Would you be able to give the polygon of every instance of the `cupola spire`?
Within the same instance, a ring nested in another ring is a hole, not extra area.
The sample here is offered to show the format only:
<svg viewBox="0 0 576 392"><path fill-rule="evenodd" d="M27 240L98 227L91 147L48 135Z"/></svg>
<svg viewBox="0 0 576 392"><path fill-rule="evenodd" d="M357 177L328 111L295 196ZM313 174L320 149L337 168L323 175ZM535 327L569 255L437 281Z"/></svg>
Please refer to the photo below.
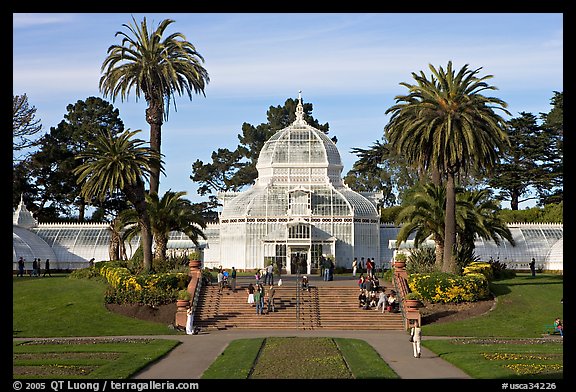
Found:
<svg viewBox="0 0 576 392"><path fill-rule="evenodd" d="M298 124L307 124L305 120L304 119L304 113L302 101L301 90L299 90L298 101L295 114L296 114L296 118L295 123Z"/></svg>

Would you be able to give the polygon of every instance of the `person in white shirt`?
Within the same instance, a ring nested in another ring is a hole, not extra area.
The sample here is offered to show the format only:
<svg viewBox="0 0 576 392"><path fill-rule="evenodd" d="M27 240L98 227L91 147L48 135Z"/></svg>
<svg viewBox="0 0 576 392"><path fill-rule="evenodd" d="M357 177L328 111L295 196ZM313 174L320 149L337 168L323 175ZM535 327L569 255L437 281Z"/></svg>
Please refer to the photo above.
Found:
<svg viewBox="0 0 576 392"><path fill-rule="evenodd" d="M421 356L421 341L422 335L421 328L417 320L414 320L413 325L411 329L413 352L415 358L420 358Z"/></svg>
<svg viewBox="0 0 576 392"><path fill-rule="evenodd" d="M272 263L271 263L267 266L266 271L265 280L264 284L274 285L273 278L273 272L274 268Z"/></svg>
<svg viewBox="0 0 576 392"><path fill-rule="evenodd" d="M378 304L377 302L376 310L379 310L381 306L382 308L382 312L383 314L385 310L387 305L387 297L384 290L381 290L379 295Z"/></svg>

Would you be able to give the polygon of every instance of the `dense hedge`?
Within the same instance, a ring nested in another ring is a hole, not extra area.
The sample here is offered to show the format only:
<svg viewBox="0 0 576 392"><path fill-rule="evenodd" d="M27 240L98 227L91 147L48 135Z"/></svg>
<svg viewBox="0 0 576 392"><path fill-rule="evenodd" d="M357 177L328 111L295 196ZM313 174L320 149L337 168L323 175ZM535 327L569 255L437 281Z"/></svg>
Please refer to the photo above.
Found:
<svg viewBox="0 0 576 392"><path fill-rule="evenodd" d="M129 269L116 262L102 262L96 264L95 268L105 279L109 286L105 296L106 303L133 303L150 305L155 306L173 302L177 300L178 291L187 288L190 278L188 274L183 272L175 272L156 274L141 274L135 275L131 273Z"/></svg>
<svg viewBox="0 0 576 392"><path fill-rule="evenodd" d="M489 289L489 280L481 273L471 273L462 276L458 275L440 272L432 273L418 273L409 275L408 280L408 284L411 291L417 293L421 299L435 303L447 303L472 302L488 298L490 294Z"/></svg>

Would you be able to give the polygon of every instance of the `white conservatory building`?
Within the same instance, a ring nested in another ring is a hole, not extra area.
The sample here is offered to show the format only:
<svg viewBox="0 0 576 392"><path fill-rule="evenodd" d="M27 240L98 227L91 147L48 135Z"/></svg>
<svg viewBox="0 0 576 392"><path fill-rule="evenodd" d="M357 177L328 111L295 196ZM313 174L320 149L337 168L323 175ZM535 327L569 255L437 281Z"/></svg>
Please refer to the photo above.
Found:
<svg viewBox="0 0 576 392"><path fill-rule="evenodd" d="M221 193L219 197L222 207L219 224L210 226L205 232L209 240L204 251L204 266L221 265L226 268L249 269L261 268L273 262L285 269L287 273L309 273L319 267L320 256L334 259L337 266L350 267L353 257L380 259L380 237L379 212L376 206L378 195L373 193L360 194L347 187L341 179L343 167L336 144L321 131L305 122L301 96L295 113L297 119L289 126L276 132L263 146L257 163L258 177L254 185L246 191Z"/></svg>
<svg viewBox="0 0 576 392"><path fill-rule="evenodd" d="M378 268L389 268L394 252L412 245L411 239L397 247L395 239L401 227L392 224L380 223L380 214L376 206L381 193L356 193L344 184L341 177L343 168L337 147L323 132L307 124L304 117L302 102L299 97L295 121L289 126L276 132L263 146L257 163L258 177L254 185L245 191L219 194L222 210L217 224L208 224L204 232L208 240L199 240L203 252L203 266L211 268L220 266L242 270L262 268L272 262L281 266L288 273L300 272L309 274L318 268L321 255L334 259L336 266L350 268L353 258L374 258ZM28 270L34 258L49 259L53 269L71 270L86 267L93 258L96 262L109 260L108 249L110 238L109 224L103 223L38 223L21 200L13 215L13 271L17 270L18 257L24 257ZM563 271L563 224L519 223L508 225L517 245L513 247L504 241L499 247L492 241L475 240L475 253L481 260L498 259L514 270L528 269L528 263L534 256L538 268L549 271ZM168 243L168 255L185 255L194 250L195 245L183 232L171 232ZM126 247L129 258L139 245L139 239L137 235Z"/></svg>

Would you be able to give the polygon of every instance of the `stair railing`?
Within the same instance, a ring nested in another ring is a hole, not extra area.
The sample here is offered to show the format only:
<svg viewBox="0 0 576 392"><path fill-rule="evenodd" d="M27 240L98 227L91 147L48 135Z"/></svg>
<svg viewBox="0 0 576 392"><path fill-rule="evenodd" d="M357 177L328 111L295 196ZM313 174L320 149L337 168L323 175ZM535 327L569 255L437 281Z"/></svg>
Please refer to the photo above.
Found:
<svg viewBox="0 0 576 392"><path fill-rule="evenodd" d="M301 292L301 281L299 267L298 269L296 283L296 328L299 329L301 325L300 318L300 312Z"/></svg>
<svg viewBox="0 0 576 392"><path fill-rule="evenodd" d="M201 290L203 284L203 280L202 275L201 275L196 285L194 295L192 301L192 309L193 313L195 313L199 299Z"/></svg>

